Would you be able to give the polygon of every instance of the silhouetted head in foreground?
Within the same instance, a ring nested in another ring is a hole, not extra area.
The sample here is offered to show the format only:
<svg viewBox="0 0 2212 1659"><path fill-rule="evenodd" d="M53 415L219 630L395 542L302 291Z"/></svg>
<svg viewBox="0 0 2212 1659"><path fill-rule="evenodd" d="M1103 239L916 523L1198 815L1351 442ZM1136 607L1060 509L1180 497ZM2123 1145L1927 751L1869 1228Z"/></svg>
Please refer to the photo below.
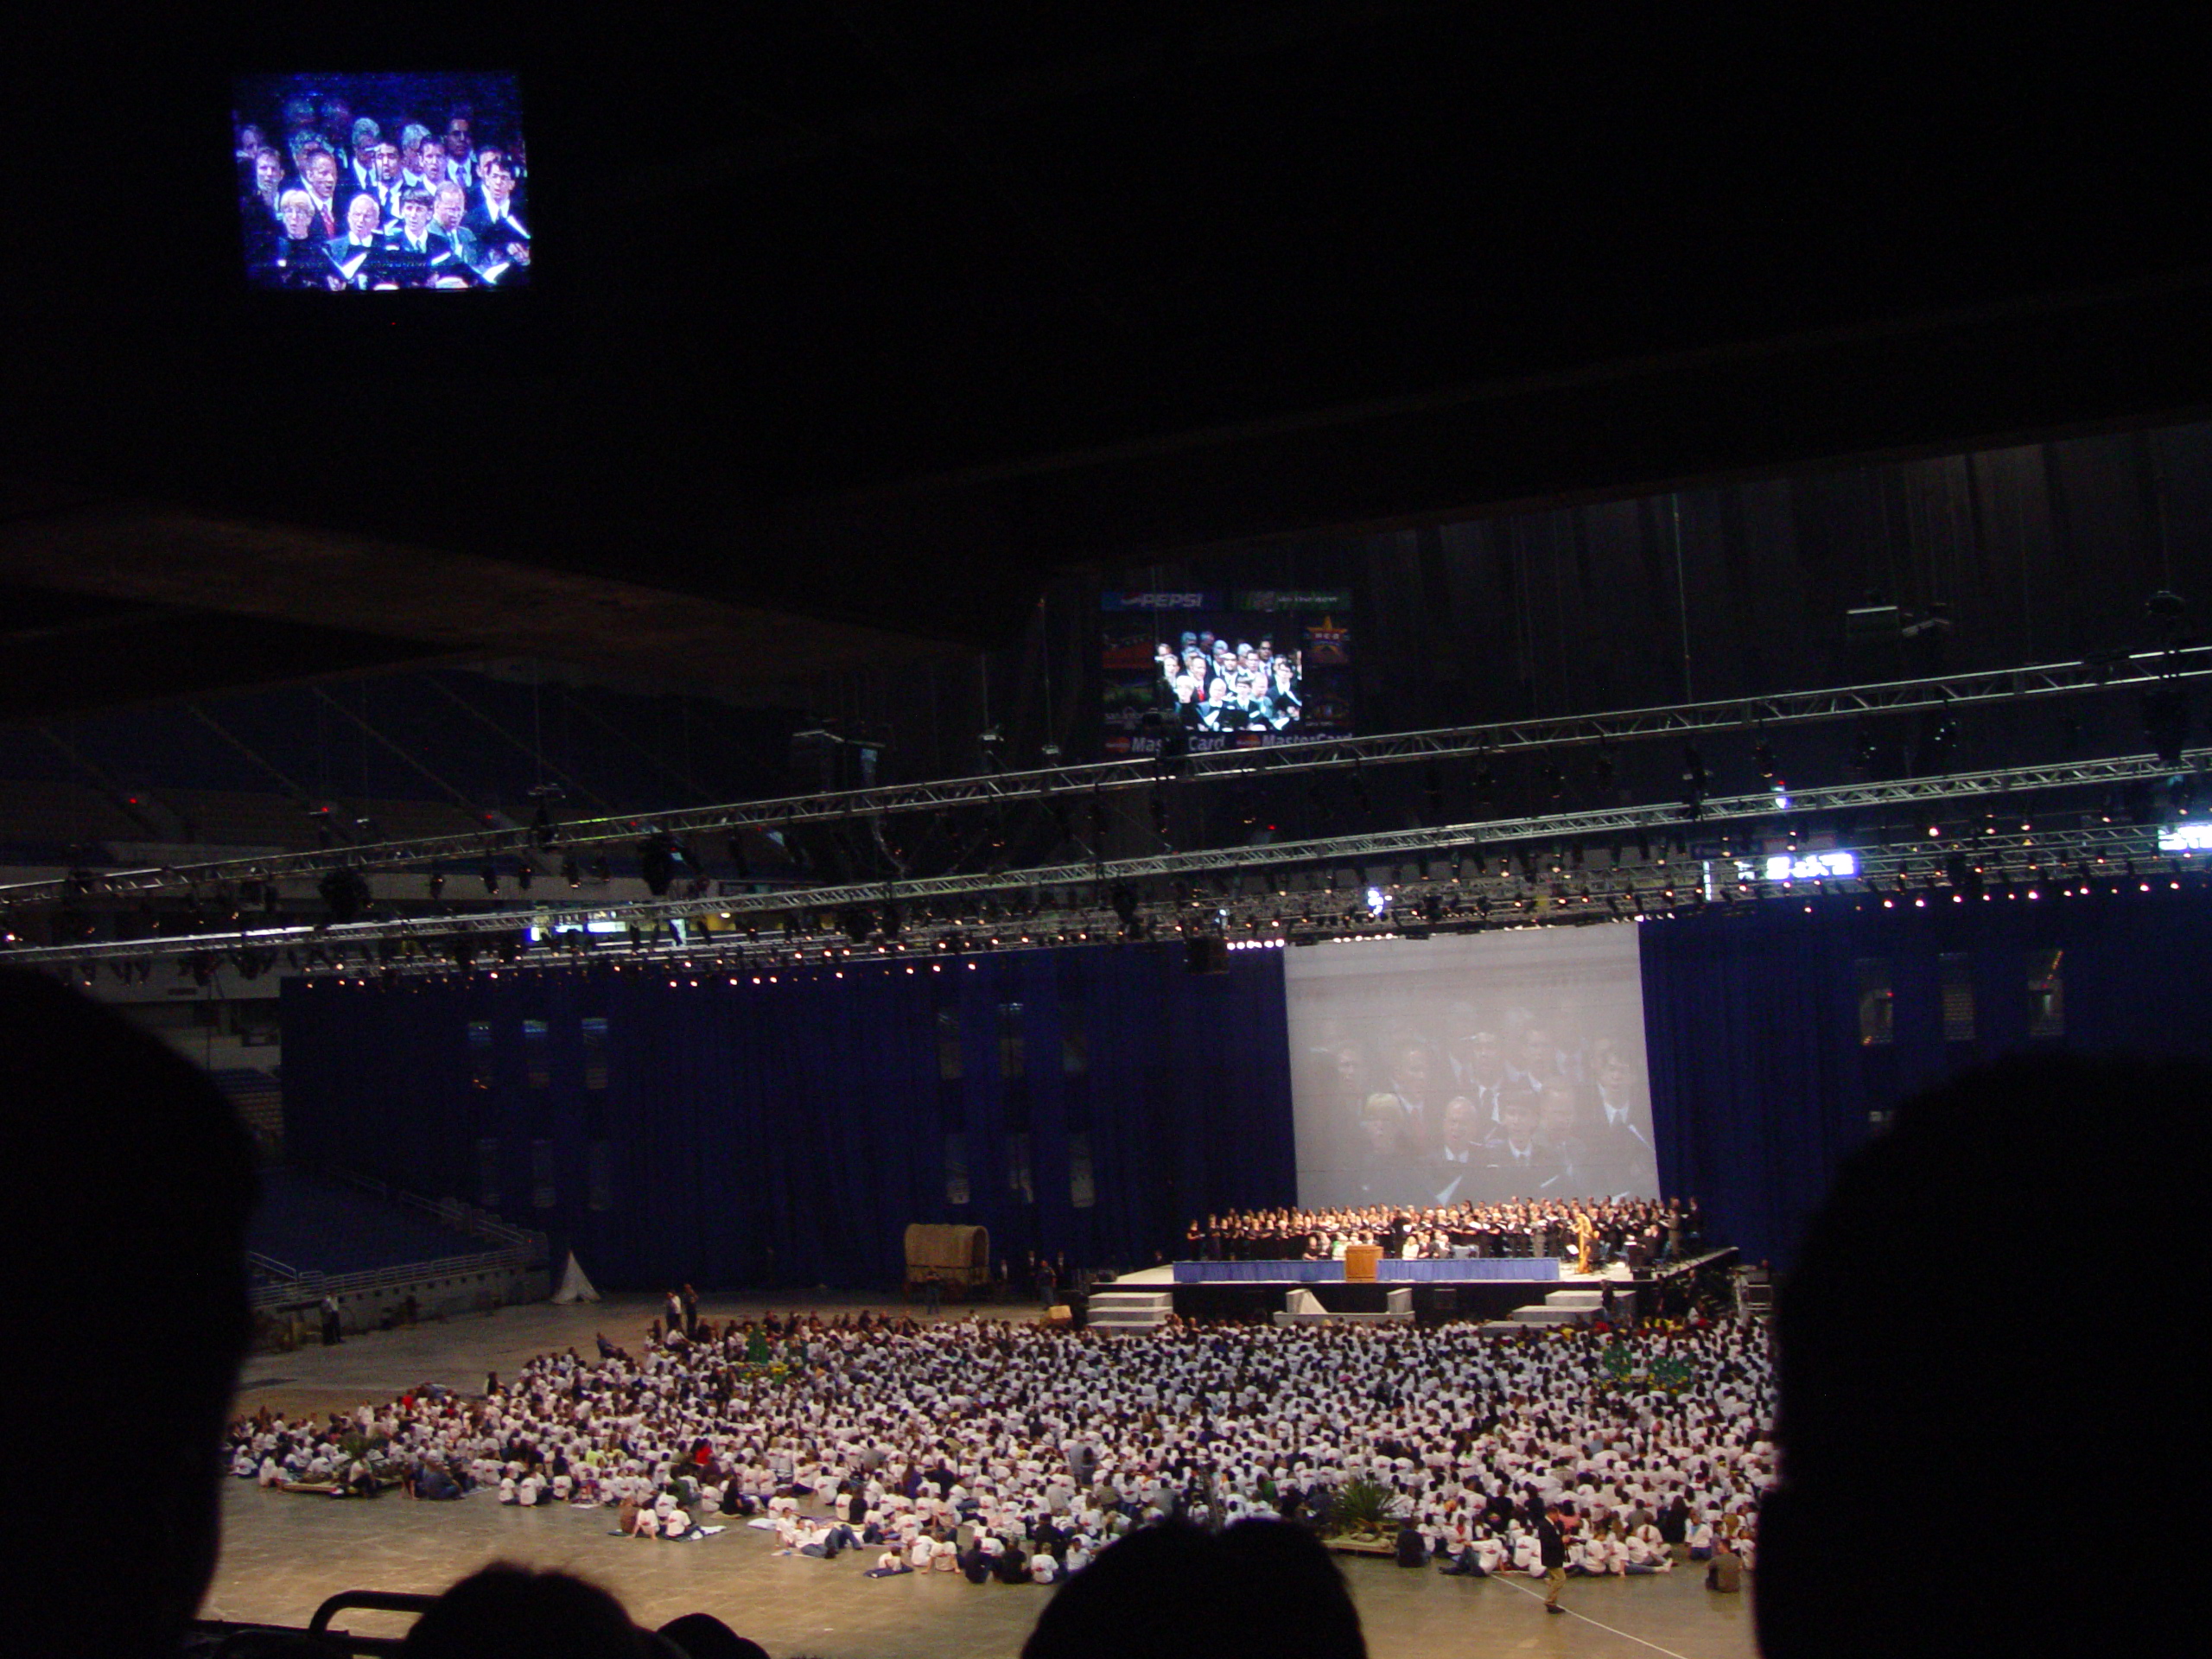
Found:
<svg viewBox="0 0 2212 1659"><path fill-rule="evenodd" d="M674 1643L684 1659L769 1659L766 1650L756 1643L736 1634L727 1624L709 1613L694 1612L681 1616L660 1626L657 1634Z"/></svg>
<svg viewBox="0 0 2212 1659"><path fill-rule="evenodd" d="M658 1659L675 1656L664 1642L637 1629L619 1601L604 1589L566 1573L496 1562L454 1583L410 1628L404 1647L404 1659Z"/></svg>
<svg viewBox="0 0 2212 1659"><path fill-rule="evenodd" d="M2205 1394L2201 1274L2212 1154L2212 1071L2197 1065L2050 1058L2009 1062L1963 1077L1904 1106L1890 1131L1848 1163L1817 1218L1779 1300L1777 1327L1781 1481L1764 1506L1754 1596L1765 1659L1834 1655L2082 1654L2141 1635L2202 1595L2201 1574L2160 1573L2149 1493L2160 1516L2201 1502L2208 1462L2193 1418Z"/></svg>
<svg viewBox="0 0 2212 1659"><path fill-rule="evenodd" d="M256 1186L249 1141L232 1107L198 1070L111 1012L44 976L0 969L0 1065L5 1068L6 1140L0 1146L0 1213L10 1230L9 1302L15 1347L6 1384L6 1418L23 1444L68 1457L85 1489L41 1504L9 1561L10 1581L26 1587L6 1615L13 1651L132 1656L168 1650L197 1607L213 1569L218 1541L218 1449L251 1325L243 1246Z"/></svg>
<svg viewBox="0 0 2212 1659"><path fill-rule="evenodd" d="M1358 1618L1339 1570L1322 1546L1301 1529L1274 1521L1245 1521L1212 1535L1180 1524L1149 1527L1130 1534L1105 1550L1054 1593L1022 1649L1023 1659L1364 1659L1365 1648Z"/></svg>

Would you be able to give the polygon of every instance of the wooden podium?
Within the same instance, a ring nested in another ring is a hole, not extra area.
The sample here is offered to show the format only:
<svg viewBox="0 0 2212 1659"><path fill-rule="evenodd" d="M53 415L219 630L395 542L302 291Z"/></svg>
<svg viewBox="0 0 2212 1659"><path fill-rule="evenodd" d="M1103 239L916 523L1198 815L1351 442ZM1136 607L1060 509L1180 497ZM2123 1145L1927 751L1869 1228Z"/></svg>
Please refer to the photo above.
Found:
<svg viewBox="0 0 2212 1659"><path fill-rule="evenodd" d="M1372 1244L1352 1244L1346 1247L1344 1258L1344 1277L1346 1282L1374 1283L1377 1277L1377 1266L1382 1255L1381 1247Z"/></svg>

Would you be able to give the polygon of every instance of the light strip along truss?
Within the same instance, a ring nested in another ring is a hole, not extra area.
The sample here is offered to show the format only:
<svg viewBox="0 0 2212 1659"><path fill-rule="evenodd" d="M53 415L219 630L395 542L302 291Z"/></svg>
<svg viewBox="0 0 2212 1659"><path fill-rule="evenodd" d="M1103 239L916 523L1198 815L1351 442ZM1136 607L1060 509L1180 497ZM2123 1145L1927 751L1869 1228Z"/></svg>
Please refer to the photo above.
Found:
<svg viewBox="0 0 2212 1659"><path fill-rule="evenodd" d="M1744 855L1674 864L1638 864L1571 878L1572 893L1559 894L1557 877L1518 882L1506 876L1445 875L1401 887L1391 912L1377 917L1361 909L1355 896L1341 916L1313 914L1314 895L1239 895L1186 903L1154 899L1137 905L1156 942L1198 934L1241 935L1247 944L1390 938L1411 927L1436 934L1500 927L1591 924L1702 906L1708 873L1720 905L1868 893L1901 902L1946 893L1950 857L1963 854L1987 883L2043 881L2058 894L2075 880L2142 880L2152 890L2180 876L2179 862L2152 849L2148 826L2099 825L1928 842L1914 838L1854 847L1860 868L1854 876L1770 880L1759 873L1739 877L1738 866L1758 867L1758 857ZM681 943L657 931L632 945L602 941L589 956L478 965L571 969L598 960L664 965L682 971L822 968L930 960L948 943L963 955L1111 941L1119 918L1101 918L1098 906L1063 903L995 925L910 921L897 940L855 943L839 933L745 940L719 935ZM451 970L445 963L404 960L378 966L432 975ZM1440 918L1416 908L1425 893L1451 894L1451 908ZM1302 906L1306 913L1294 918L1281 912Z"/></svg>
<svg viewBox="0 0 2212 1659"><path fill-rule="evenodd" d="M1174 763L1173 777L1184 782L1205 782L1449 758L1497 754L1942 709L2133 687L2212 676L2212 645L2136 654L2101 663L2056 664L1765 696L1192 754ZM749 829L762 830L899 813L998 804L1075 799L1160 784L1169 774L1156 757L1147 757L645 814L572 820L557 827L560 852L628 843L653 830L682 836ZM98 873L99 892L136 894L255 880L317 875L338 868L374 869L531 853L536 847L529 827L488 828L470 833L188 865ZM67 895L66 881L49 880L0 887L0 903L54 903Z"/></svg>
<svg viewBox="0 0 2212 1659"><path fill-rule="evenodd" d="M1742 856L1710 861L1715 899L1706 899L1707 872L1699 864L1638 865L1573 880L1574 891L1561 897L1550 879L1516 883L1507 877L1443 876L1402 889L1391 913L1376 918L1352 905L1341 916L1281 914L1300 898L1243 895L1192 905L1154 899L1137 906L1154 943L1211 933L1254 944L1388 939L1414 929L1435 935L1514 927L1588 925L1711 907L1867 894L1895 903L1939 901L1952 893L1946 861L1964 852L1998 898L2004 883L2044 883L2057 898L2079 877L2115 883L2140 880L2151 892L2181 877L2180 863L2147 846L2148 827L2101 826L1974 837L1971 845L1904 840L1855 848L1860 868L1854 877L1775 880L1736 874ZM679 943L658 930L632 942L601 938L589 952L477 958L476 968L565 971L616 963L684 973L795 971L943 960L948 945L959 957L1113 941L1119 918L1101 918L1098 906L1064 902L993 926L942 921L910 923L895 942L875 938L858 944L836 932L749 940L724 935ZM373 971L410 976L449 975L454 965L441 958L415 957L374 963ZM1440 919L1415 908L1426 893L1452 894L1451 907ZM2193 868L2186 873L2200 885L2207 873ZM341 976L366 968L334 963Z"/></svg>
<svg viewBox="0 0 2212 1659"><path fill-rule="evenodd" d="M1797 818L1857 808L1925 804L2156 779L2212 764L2212 749L2197 749L2171 764L2150 755L2117 757L1793 791L1784 809L1771 792L1709 799L1693 819L1678 802L1208 850L1163 853L1140 858L760 893L594 905L587 900L550 901L452 915L419 915L304 929L297 925L72 945L24 947L0 953L0 961L56 963L169 957L317 942L340 948L383 940L509 933L529 923L558 927L589 915L616 915L647 931L671 919L705 915L767 915L1090 887L1101 897L1111 885L1152 878L1254 872L1638 833L1693 836L1719 823Z"/></svg>

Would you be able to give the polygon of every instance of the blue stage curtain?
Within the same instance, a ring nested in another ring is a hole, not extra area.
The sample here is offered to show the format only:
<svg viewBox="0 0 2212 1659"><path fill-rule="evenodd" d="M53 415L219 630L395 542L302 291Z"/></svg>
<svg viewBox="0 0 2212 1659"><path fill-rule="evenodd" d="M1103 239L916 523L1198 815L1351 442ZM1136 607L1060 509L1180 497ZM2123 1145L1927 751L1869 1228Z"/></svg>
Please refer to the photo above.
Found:
<svg viewBox="0 0 2212 1659"><path fill-rule="evenodd" d="M1662 1188L1700 1197L1717 1236L1783 1268L1842 1160L1879 1128L1874 1117L1956 1071L2012 1052L2089 1051L2212 1058L2212 1023L2202 1014L2202 966L2212 953L2212 894L2172 890L2164 873L2120 892L2061 898L2056 883L2038 884L2039 899L1921 894L1851 897L1744 905L1642 927L1641 947L1648 1051ZM1892 988L1891 1041L1864 1041L1859 1014L1859 963L1878 963ZM2031 964L2055 949L2064 982L2063 1031L2031 1030ZM1955 953L1972 995L1974 1035L1946 1038L1942 1006L1942 958Z"/></svg>
<svg viewBox="0 0 2212 1659"><path fill-rule="evenodd" d="M773 985L724 972L518 973L383 985L290 980L283 988L287 1136L297 1159L365 1172L432 1197L455 1196L550 1233L608 1286L882 1286L898 1281L908 1222L972 1222L988 1228L996 1257L1065 1255L1069 1267L1137 1267L1172 1253L1192 1215L1292 1202L1294 1190L1286 1021L1279 952L1233 952L1227 975L1189 975L1179 945L1014 952L949 962L778 972ZM582 1021L607 1020L606 1087L589 1089ZM1096 1203L1078 1209L1071 1182L1077 1136L1090 1147ZM967 1202L952 1202L945 1174L948 1135L966 1147ZM941 1076L940 1038L957 1031L960 1077ZM1016 1180L1018 1136L1027 1136L1028 1182Z"/></svg>
<svg viewBox="0 0 2212 1659"><path fill-rule="evenodd" d="M1013 952L964 962L779 974L776 986L728 985L727 975L503 973L391 987L289 980L283 991L287 1136L299 1158L372 1173L432 1197L457 1196L551 1233L610 1285L885 1285L898 1277L906 1222L967 1220L989 1228L996 1255L1065 1254L1071 1266L1138 1267L1171 1253L1192 1216L1294 1201L1287 1046L1279 952L1233 952L1226 976L1189 976L1177 947ZM1787 901L1645 925L1640 936L1656 1136L1664 1190L1701 1198L1717 1236L1783 1266L1838 1164L1904 1096L1966 1066L2021 1047L2212 1056L2212 1026L2197 1006L2212 934L2212 896L2170 891L2162 874L2148 893L1986 900L1823 899L1811 914ZM2063 1032L2031 1033L2031 960L2055 949L2064 976ZM1882 963L1892 990L1891 1041L1862 1043L1857 1009L1859 961ZM1956 953L1974 1006L1972 1039L1946 1039L1940 1006L1943 954ZM582 1021L607 1020L606 1088L588 1089ZM1078 1137L1090 1147L1096 1203L1078 1209L1070 1186ZM966 1148L968 1202L947 1196L945 1144L956 1134ZM1020 1076L1001 1076L1002 1035L1020 1033ZM960 1077L941 1077L939 1038L957 1034ZM1027 1192L1014 1185L1010 1155L1027 1135ZM543 1060L534 1070L524 1030L543 1021ZM543 1143L551 1182L537 1182L533 1143Z"/></svg>

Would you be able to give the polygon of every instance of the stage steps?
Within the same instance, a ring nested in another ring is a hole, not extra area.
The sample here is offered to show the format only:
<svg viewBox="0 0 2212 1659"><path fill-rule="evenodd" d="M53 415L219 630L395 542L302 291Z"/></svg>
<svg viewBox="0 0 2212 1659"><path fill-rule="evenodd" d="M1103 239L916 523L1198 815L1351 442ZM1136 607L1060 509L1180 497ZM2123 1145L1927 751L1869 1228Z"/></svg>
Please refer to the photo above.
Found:
<svg viewBox="0 0 2212 1659"><path fill-rule="evenodd" d="M1604 1290L1572 1288L1549 1292L1542 1303L1528 1305L1514 1310L1507 1319L1485 1322L1480 1328L1484 1335L1511 1335L1535 1327L1578 1326L1588 1324L1603 1315Z"/></svg>
<svg viewBox="0 0 2212 1659"><path fill-rule="evenodd" d="M1173 1313L1173 1289L1113 1289L1094 1290L1088 1301L1087 1323L1090 1328L1128 1332L1141 1332L1159 1329Z"/></svg>
<svg viewBox="0 0 2212 1659"><path fill-rule="evenodd" d="M1388 1289L1385 1311L1332 1312L1325 1308L1313 1291L1301 1287L1294 1289L1288 1294L1287 1308L1272 1315L1275 1325L1311 1323L1409 1323L1414 1319L1411 1287L1401 1286Z"/></svg>

